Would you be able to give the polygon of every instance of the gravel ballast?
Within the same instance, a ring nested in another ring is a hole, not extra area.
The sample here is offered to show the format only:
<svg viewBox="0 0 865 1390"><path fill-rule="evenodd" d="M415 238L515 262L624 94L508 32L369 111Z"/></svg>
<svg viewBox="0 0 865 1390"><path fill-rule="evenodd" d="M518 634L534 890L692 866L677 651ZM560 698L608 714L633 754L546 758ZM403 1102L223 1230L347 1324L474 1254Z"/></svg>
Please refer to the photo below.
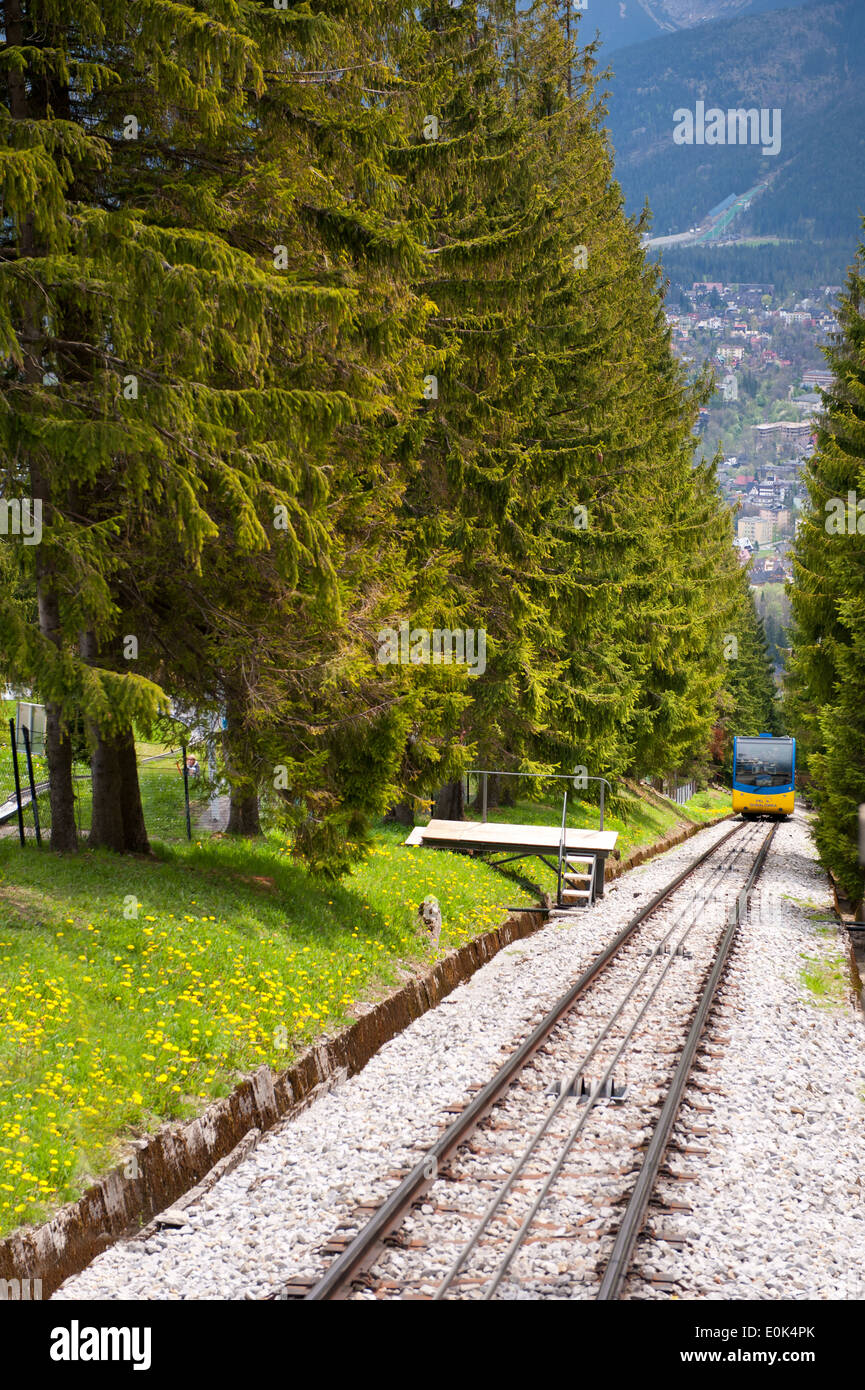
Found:
<svg viewBox="0 0 865 1390"><path fill-rule="evenodd" d="M832 923L831 898L825 875L819 868L805 817L798 811L793 821L780 824L727 973L706 1039L713 1052L698 1080L706 1092L690 1087L674 1139L709 1149L706 1158L688 1158L687 1168L698 1176L689 1184L659 1182L658 1195L686 1201L694 1211L654 1223L685 1242L679 1254L662 1242L641 1240L625 1296L723 1300L864 1299L862 1260L865 1249L865 1030L849 973L848 935ZM656 1292L643 1281L653 1276L669 1278L673 1287ZM687 1098L709 1105L709 1112L688 1112ZM695 1141L688 1132L697 1121L709 1134Z"/></svg>
<svg viewBox="0 0 865 1390"><path fill-rule="evenodd" d="M474 1087L487 1081L510 1051L640 905L731 828L722 823L617 880L590 913L552 921L542 932L505 950L373 1057L363 1071L265 1135L253 1153L180 1216L185 1223L113 1246L55 1293L55 1299L227 1299L264 1297L288 1279L316 1277L328 1264L318 1248L344 1224L356 1228L355 1207L383 1200L401 1173L418 1161ZM839 934L814 923L809 910L827 918L830 903L803 818L779 827L764 875L763 904L777 892L777 912L754 914L728 974L720 1013L730 1040L720 1061L713 1114L703 1118L712 1135L710 1158L688 1164L699 1175L686 1191L695 1216L676 1218L685 1243L680 1255L658 1241L642 1241L636 1257L644 1272L677 1270L679 1297L850 1297L852 1250L865 1248L865 1190L860 1184L865 1054L861 1022L840 992L838 1003L812 993L800 977L806 967L821 981L846 964ZM633 1282L629 1296L654 1296L642 1283ZM818 963L810 966L799 958L803 949ZM772 1236L770 1268L763 1252Z"/></svg>

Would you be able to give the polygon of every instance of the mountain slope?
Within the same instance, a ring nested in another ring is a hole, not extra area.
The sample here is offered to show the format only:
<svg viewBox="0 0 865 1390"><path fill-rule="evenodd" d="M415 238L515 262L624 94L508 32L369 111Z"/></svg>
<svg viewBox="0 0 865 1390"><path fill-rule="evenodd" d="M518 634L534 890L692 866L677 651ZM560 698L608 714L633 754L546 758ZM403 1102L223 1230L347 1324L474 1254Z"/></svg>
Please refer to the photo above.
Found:
<svg viewBox="0 0 865 1390"><path fill-rule="evenodd" d="M590 0L581 14L581 42L586 43L598 29L602 39L602 58L624 46L694 27L705 22L786 7L797 0ZM573 0L572 8L576 12L577 0ZM798 0L802 4L808 0Z"/></svg>
<svg viewBox="0 0 865 1390"><path fill-rule="evenodd" d="M741 193L768 179L768 186L735 229L783 237L856 240L860 209L865 207L865 9L860 0L826 0L821 4L718 21L621 50L615 57L608 125L616 155L616 168L630 211L637 212L647 197L653 213L653 233L660 236L685 230L732 193ZM764 156L760 146L674 144L674 112L685 107L693 112L699 99L709 108L778 108L781 112L781 148L777 156Z"/></svg>

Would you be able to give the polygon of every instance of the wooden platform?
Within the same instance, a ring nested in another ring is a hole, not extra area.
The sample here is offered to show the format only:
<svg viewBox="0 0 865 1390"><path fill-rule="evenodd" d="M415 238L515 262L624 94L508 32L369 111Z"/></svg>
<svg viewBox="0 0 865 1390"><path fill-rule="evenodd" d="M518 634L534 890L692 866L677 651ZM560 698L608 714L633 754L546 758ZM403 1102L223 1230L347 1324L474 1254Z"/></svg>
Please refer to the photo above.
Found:
<svg viewBox="0 0 865 1390"><path fill-rule="evenodd" d="M498 852L515 856L548 855L558 858L561 832L558 826L529 825L432 819L428 825L415 827L405 841L406 845L465 851ZM616 846L617 832L576 827L566 829L566 852L577 857L581 852L595 855L598 861L597 896L603 896L604 870L606 859Z"/></svg>

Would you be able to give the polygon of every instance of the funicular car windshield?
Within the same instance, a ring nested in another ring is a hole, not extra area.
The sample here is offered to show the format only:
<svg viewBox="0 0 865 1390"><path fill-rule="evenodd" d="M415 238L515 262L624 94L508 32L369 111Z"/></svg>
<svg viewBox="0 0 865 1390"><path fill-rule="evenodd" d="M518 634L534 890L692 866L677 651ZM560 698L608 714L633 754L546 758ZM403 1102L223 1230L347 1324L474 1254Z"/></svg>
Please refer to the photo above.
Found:
<svg viewBox="0 0 865 1390"><path fill-rule="evenodd" d="M792 782L792 768L793 748L792 741L783 739L738 738L736 744L736 759L734 773L734 784L745 787L766 788L789 786Z"/></svg>

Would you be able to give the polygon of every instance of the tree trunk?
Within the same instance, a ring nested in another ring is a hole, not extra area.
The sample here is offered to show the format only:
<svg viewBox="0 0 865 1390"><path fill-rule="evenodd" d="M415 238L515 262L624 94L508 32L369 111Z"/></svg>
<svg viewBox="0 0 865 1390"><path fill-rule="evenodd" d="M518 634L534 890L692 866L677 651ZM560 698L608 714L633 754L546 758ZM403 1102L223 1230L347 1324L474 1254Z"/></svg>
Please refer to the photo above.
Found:
<svg viewBox="0 0 865 1390"><path fill-rule="evenodd" d="M246 709L246 695L236 688L226 692L226 726L224 743L226 768L231 785L229 819L226 829L227 834L248 837L253 837L261 834L256 780L249 773L252 760L252 750L244 716Z"/></svg>
<svg viewBox="0 0 865 1390"><path fill-rule="evenodd" d="M51 818L50 849L60 852L75 852L78 846L75 812L74 785L72 775L72 746L68 737L64 737L59 710L56 704L46 702L46 726L45 751L49 774L49 797Z"/></svg>
<svg viewBox="0 0 865 1390"><path fill-rule="evenodd" d="M117 743L113 740L103 738L97 728L95 732L95 745L91 759L92 781L92 814L89 841L91 847L104 847L119 853L124 853L124 842L121 789L122 785Z"/></svg>
<svg viewBox="0 0 865 1390"><path fill-rule="evenodd" d="M392 806L387 812L384 818L386 823L394 823L410 828L415 825L414 812L414 803L409 800L403 800Z"/></svg>
<svg viewBox="0 0 865 1390"><path fill-rule="evenodd" d="M487 809L492 810L502 806L513 806L515 802L512 779L503 779L499 774L487 774ZM477 790L475 797L471 804L471 809L480 812L483 808L483 777L479 775Z"/></svg>
<svg viewBox="0 0 865 1390"><path fill-rule="evenodd" d="M51 813L50 848L59 852L74 852L78 847L72 767L72 747L70 739L64 733L61 709L57 703L46 699L46 729L45 752L49 775L49 797ZM42 635L59 650L62 644L60 613L52 566L40 544L36 558L36 585L39 628ZM31 464L31 485L34 498L42 500L43 510L47 510L49 500L47 484L37 464L34 460Z"/></svg>
<svg viewBox="0 0 865 1390"><path fill-rule="evenodd" d="M149 853L149 845L141 800L133 730L128 729L106 736L102 730L91 722L90 733L94 746L91 760L92 782L92 813L89 843L92 847L105 847L117 853ZM93 631L81 634L80 645L81 656L93 667L98 666L98 644Z"/></svg>
<svg viewBox="0 0 865 1390"><path fill-rule="evenodd" d="M149 854L150 850L147 830L143 811L133 730L127 730L117 741L120 782L120 800L123 829L124 848L126 853Z"/></svg>
<svg viewBox="0 0 865 1390"><path fill-rule="evenodd" d="M464 815L464 806L463 785L462 778L458 780L446 783L436 794L433 814L435 818L453 820L462 820Z"/></svg>
<svg viewBox="0 0 865 1390"><path fill-rule="evenodd" d="M227 834L249 837L260 835L261 831L257 793L246 786L236 786L231 789L229 818L226 830Z"/></svg>
<svg viewBox="0 0 865 1390"><path fill-rule="evenodd" d="M500 792L498 804L502 807L514 807L517 803L517 783L515 779L511 778L500 779Z"/></svg>
<svg viewBox="0 0 865 1390"><path fill-rule="evenodd" d="M128 730L115 737L106 739L97 730L96 744L91 761L92 774L93 806L89 842L92 847L106 847L117 853L147 854L150 850L141 799L133 732Z"/></svg>

